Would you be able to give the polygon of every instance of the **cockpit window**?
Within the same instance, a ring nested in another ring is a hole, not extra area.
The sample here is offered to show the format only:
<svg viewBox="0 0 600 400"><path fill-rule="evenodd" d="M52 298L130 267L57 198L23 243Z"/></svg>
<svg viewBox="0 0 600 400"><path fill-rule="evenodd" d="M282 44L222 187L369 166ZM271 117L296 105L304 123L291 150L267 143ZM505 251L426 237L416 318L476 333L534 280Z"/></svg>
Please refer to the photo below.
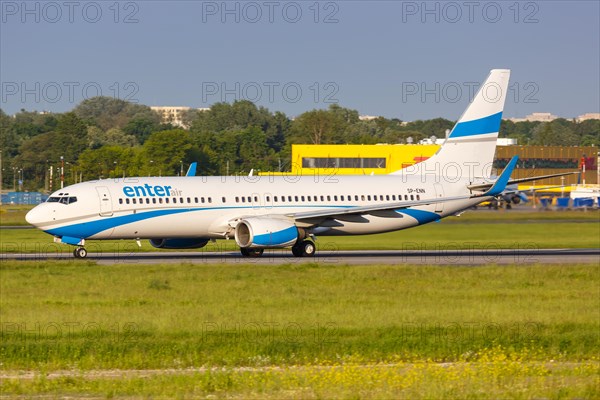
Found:
<svg viewBox="0 0 600 400"><path fill-rule="evenodd" d="M47 202L56 202L67 205L73 203L75 203L77 201L77 197L73 196L67 197L60 197L55 196L48 198Z"/></svg>

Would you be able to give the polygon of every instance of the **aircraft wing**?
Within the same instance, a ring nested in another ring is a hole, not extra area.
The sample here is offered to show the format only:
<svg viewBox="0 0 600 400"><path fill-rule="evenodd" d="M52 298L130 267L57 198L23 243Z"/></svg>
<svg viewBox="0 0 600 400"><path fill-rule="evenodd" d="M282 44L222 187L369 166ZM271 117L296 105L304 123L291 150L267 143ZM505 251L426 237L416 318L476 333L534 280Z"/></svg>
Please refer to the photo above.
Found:
<svg viewBox="0 0 600 400"><path fill-rule="evenodd" d="M398 202L374 205L370 206L361 206L319 210L285 214L285 216L296 220L303 220L317 218L331 218L354 215L368 214L381 211L390 211L404 209L411 207L427 205L443 202L447 202L459 200L464 200L480 196L471 195L473 196L462 196L438 198L423 200Z"/></svg>

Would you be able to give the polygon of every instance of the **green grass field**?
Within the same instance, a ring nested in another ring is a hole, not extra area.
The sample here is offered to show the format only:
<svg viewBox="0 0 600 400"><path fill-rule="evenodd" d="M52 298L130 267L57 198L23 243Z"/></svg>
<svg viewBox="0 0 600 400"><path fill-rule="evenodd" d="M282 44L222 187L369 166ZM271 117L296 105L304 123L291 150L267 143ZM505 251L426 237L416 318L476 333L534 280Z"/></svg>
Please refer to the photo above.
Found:
<svg viewBox="0 0 600 400"><path fill-rule="evenodd" d="M80 396L84 394L112 397L201 398L208 396L250 398L430 398L434 397L599 398L600 266L592 265L483 266L479 267L303 265L261 266L251 265L127 265L97 266L92 263L3 261L0 266L1 366L0 392L7 395L42 394ZM35 378L19 377L17 371L34 371ZM64 375L47 375L60 370Z"/></svg>

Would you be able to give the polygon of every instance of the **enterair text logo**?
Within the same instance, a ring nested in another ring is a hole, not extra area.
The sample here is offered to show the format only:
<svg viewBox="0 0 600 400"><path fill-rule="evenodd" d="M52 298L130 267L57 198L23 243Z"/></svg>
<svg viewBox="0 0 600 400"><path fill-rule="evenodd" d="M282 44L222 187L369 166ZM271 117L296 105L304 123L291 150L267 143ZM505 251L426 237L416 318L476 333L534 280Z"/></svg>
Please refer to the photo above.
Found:
<svg viewBox="0 0 600 400"><path fill-rule="evenodd" d="M123 186L123 193L128 197L156 197L179 196L182 194L182 191L174 188L172 186L164 185L166 186L145 184L142 186Z"/></svg>

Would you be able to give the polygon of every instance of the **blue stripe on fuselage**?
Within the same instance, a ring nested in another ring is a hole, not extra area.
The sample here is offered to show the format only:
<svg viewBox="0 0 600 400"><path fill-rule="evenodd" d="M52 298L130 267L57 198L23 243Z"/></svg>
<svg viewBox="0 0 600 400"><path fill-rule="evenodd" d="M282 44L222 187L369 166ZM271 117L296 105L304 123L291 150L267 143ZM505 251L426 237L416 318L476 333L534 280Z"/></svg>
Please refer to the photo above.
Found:
<svg viewBox="0 0 600 400"><path fill-rule="evenodd" d="M439 214L427 211L415 209L408 208L406 209L396 210L397 213L405 214L410 216L414 218L418 221L419 225L425 224L431 222L440 220L441 218Z"/></svg>
<svg viewBox="0 0 600 400"><path fill-rule="evenodd" d="M214 210L223 209L245 209L253 207L212 207L208 208L195 208L173 209L157 210L142 212L115 217L102 217L93 221L80 223L47 230L44 232L58 237L67 236L77 238L87 238L106 230L114 228L119 226L144 220L167 215L177 214L185 212ZM349 208L352 206L303 206L303 208ZM281 208L288 208L288 206L277 206Z"/></svg>

